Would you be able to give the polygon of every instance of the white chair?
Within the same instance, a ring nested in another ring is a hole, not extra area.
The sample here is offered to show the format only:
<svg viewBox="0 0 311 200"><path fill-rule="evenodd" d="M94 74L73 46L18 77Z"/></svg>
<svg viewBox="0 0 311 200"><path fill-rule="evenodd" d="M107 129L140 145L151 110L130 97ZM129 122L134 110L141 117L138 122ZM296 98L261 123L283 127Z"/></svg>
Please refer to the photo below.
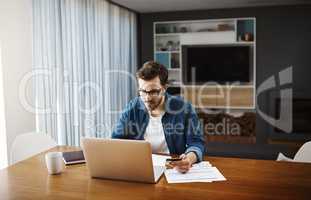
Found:
<svg viewBox="0 0 311 200"><path fill-rule="evenodd" d="M39 153L54 147L58 144L52 139L52 138L44 133L32 132L23 134L17 136L13 142L10 153L10 164L13 164L17 162L21 161Z"/></svg>
<svg viewBox="0 0 311 200"><path fill-rule="evenodd" d="M302 145L302 146L295 155L293 159L287 157L281 153L279 153L277 160L278 161L298 162L300 162L311 163L311 141L309 141Z"/></svg>

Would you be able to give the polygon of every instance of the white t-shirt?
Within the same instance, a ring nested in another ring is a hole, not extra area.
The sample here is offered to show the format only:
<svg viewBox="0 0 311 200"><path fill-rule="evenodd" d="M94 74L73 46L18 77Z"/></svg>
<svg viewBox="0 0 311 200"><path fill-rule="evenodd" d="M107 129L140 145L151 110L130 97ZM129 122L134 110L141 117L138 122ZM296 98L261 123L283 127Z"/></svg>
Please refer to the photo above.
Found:
<svg viewBox="0 0 311 200"><path fill-rule="evenodd" d="M154 117L149 114L149 123L148 123L144 137L145 140L151 143L152 151L152 153L169 153L169 152L165 138L164 132L162 124L162 121L161 121L164 114L163 112L160 116L156 117Z"/></svg>

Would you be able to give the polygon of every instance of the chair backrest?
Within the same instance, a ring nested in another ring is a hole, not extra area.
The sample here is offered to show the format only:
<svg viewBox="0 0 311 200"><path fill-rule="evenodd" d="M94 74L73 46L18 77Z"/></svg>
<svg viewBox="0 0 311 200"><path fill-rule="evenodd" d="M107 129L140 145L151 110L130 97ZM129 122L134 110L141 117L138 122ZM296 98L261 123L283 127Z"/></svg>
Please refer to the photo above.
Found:
<svg viewBox="0 0 311 200"><path fill-rule="evenodd" d="M44 133L32 132L23 134L17 136L14 141L11 148L10 159L10 165L28 158L41 152L49 149L56 146L57 145L55 141L50 137Z"/></svg>
<svg viewBox="0 0 311 200"><path fill-rule="evenodd" d="M296 162L310 162L311 164L311 141L309 141L302 145L302 146L295 155L294 160Z"/></svg>
<svg viewBox="0 0 311 200"><path fill-rule="evenodd" d="M294 162L293 159L290 158L281 153L279 153L276 161L281 161Z"/></svg>

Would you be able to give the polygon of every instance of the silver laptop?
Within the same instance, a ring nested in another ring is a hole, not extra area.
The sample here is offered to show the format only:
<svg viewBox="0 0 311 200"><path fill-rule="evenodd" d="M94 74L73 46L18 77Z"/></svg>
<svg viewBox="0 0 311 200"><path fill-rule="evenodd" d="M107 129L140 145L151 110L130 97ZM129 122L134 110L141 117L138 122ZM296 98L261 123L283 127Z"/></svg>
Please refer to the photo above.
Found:
<svg viewBox="0 0 311 200"><path fill-rule="evenodd" d="M152 159L152 152L150 143L142 140L133 140L111 139L87 138L82 138L81 140L83 152L85 157L88 169L91 177L96 178L118 179L119 180L134 181L150 183L156 183L159 179L165 170L165 166L153 166Z"/></svg>

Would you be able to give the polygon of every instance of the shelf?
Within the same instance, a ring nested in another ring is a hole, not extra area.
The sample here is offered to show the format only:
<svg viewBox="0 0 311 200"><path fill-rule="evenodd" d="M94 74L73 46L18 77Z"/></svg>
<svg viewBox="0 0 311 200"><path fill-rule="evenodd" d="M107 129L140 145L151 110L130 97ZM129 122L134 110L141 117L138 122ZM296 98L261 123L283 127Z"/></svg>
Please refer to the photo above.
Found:
<svg viewBox="0 0 311 200"><path fill-rule="evenodd" d="M182 91L193 89L196 90L203 85L185 85L181 82L182 78L182 65L183 60L181 47L184 45L201 45L224 46L244 46L250 48L251 63L250 78L251 82L240 85L218 85L223 89L233 94L227 103L230 105L230 109L254 109L256 104L255 98L256 90L256 22L255 18L249 17L251 18L239 18L217 19L179 21L155 22L153 35L154 43L154 60L166 66L169 72L169 80L175 80L173 84L169 83L169 87L180 87ZM212 108L221 109L228 108L224 103L226 99L217 98L217 103L212 104L206 103L205 106ZM215 85L203 86L208 90L213 90L218 92ZM180 94L185 97L183 92Z"/></svg>
<svg viewBox="0 0 311 200"><path fill-rule="evenodd" d="M157 37L162 37L177 36L189 34L193 34L208 33L213 33L228 32L235 32L235 30L217 30L213 31L196 31L192 32L176 33L158 33L154 35Z"/></svg>
<svg viewBox="0 0 311 200"><path fill-rule="evenodd" d="M253 41L238 41L235 43L240 44L253 45L256 43Z"/></svg>
<svg viewBox="0 0 311 200"><path fill-rule="evenodd" d="M162 37L160 36L167 36L165 37L170 36L178 36L181 34L179 33L157 33L154 35L158 37L158 36Z"/></svg>
<svg viewBox="0 0 311 200"><path fill-rule="evenodd" d="M180 53L180 51L178 50L174 50L170 51L157 51L154 53Z"/></svg>
<svg viewBox="0 0 311 200"><path fill-rule="evenodd" d="M229 87L234 88L254 88L256 87L252 84L248 84L234 85L225 85L221 84L215 85L210 84L212 85L184 85L184 88L203 88L201 87L208 88L231 88Z"/></svg>
<svg viewBox="0 0 311 200"><path fill-rule="evenodd" d="M254 18L248 17L245 17L241 18L230 18L212 19L208 19L190 20L186 20L168 21L164 21L154 22L158 25L162 25L171 24L169 25L175 24L173 25L183 24L183 25L191 23L192 24L196 24L209 23L213 22L214 23L234 23L232 22L236 19L241 20L252 19Z"/></svg>
<svg viewBox="0 0 311 200"><path fill-rule="evenodd" d="M165 66L166 68L170 68L171 64L170 63L170 53L164 52L160 52L162 53L156 53L155 56L155 60L159 63Z"/></svg>
<svg viewBox="0 0 311 200"><path fill-rule="evenodd" d="M190 21L160 22L156 22L154 25L154 32L156 36L176 36L189 33L206 32L214 32L231 31L235 31L236 25L235 27L236 21L235 19L222 19L220 20L194 20Z"/></svg>
<svg viewBox="0 0 311 200"><path fill-rule="evenodd" d="M192 45L211 44L231 44L236 42L236 33L233 31L222 31L220 32L199 32L188 34L184 34L180 36L180 43L183 45Z"/></svg>
<svg viewBox="0 0 311 200"><path fill-rule="evenodd" d="M244 20L237 20L236 40L239 41L240 39L245 40L246 40L245 43L248 40L253 41L251 40L255 40L255 35L254 20L250 19L246 19Z"/></svg>

